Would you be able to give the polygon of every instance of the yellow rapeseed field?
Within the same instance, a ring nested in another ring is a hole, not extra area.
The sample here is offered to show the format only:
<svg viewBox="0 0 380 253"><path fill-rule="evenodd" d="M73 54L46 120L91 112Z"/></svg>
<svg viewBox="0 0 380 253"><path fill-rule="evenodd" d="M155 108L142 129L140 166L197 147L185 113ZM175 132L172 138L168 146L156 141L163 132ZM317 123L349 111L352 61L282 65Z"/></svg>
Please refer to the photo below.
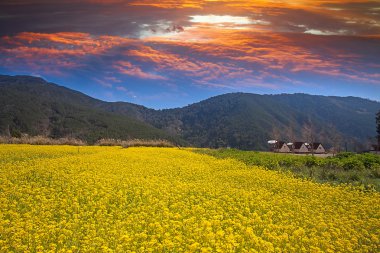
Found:
<svg viewBox="0 0 380 253"><path fill-rule="evenodd" d="M255 167L250 167L234 160L218 160L212 157L174 148L71 147L62 146L0 145L0 252L380 252L380 194L375 192L364 192L344 186L336 187L319 184L294 178L288 175Z"/></svg>

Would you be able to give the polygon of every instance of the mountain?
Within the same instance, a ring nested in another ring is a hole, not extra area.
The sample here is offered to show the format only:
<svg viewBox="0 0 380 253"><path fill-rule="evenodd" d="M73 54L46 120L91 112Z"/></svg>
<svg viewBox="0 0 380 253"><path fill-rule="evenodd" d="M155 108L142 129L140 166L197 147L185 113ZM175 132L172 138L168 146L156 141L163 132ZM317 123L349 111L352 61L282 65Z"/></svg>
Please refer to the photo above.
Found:
<svg viewBox="0 0 380 253"><path fill-rule="evenodd" d="M340 142L342 146L346 144L351 149L363 149L369 138L376 135L375 113L380 110L380 103L355 97L332 97L301 94L262 95L242 93L235 93L217 96L183 108L158 111L150 114L144 119L153 125L170 133L179 135L190 143L203 147L224 147L229 146L244 149L267 149L267 140L272 138L293 141L297 140L321 142L328 147L334 146L334 142Z"/></svg>
<svg viewBox="0 0 380 253"><path fill-rule="evenodd" d="M375 113L380 110L380 102L354 97L320 96L301 94L262 95L242 93L233 93L218 96L181 108L156 111L143 107L125 103L107 104L101 108L106 110L141 119L171 134L180 136L195 146L216 148L229 146L244 149L256 149L263 150L267 149L267 140L272 138L293 141L297 140L321 142L328 148L339 142L341 146L346 145L350 150L365 149L370 138L376 135Z"/></svg>
<svg viewBox="0 0 380 253"><path fill-rule="evenodd" d="M267 149L267 139L276 138L291 142L291 140L318 141L330 146L337 142L350 147L364 148L368 138L376 135L375 113L380 109L380 102L354 97L319 96L303 94L262 95L242 93L236 93L221 95L181 108L162 110L154 110L139 105L123 102L106 102L92 98L81 93L47 82L40 78L24 76L0 76L0 132L6 133L8 128L14 132L23 132L31 134L43 134L55 137L70 135L92 142L99 138L165 138L179 142L183 140L192 145L203 147L234 147L242 149L254 149L263 150Z"/></svg>
<svg viewBox="0 0 380 253"><path fill-rule="evenodd" d="M154 139L160 138L180 142L179 138L171 136L164 131L136 118L106 111L100 108L105 102L90 97L83 94L52 83L49 83L40 78L27 76L0 76L0 133L6 134L10 133L17 136L21 133L27 133L31 135L45 135L55 138L68 136L82 139L92 143L101 138L119 138L124 139L131 138Z"/></svg>

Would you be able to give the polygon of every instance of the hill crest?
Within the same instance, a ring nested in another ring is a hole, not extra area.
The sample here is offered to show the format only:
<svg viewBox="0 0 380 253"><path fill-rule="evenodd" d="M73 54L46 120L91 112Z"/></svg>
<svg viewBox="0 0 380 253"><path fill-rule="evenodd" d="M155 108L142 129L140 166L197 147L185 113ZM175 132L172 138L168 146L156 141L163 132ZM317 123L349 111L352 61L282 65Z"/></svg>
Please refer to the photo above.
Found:
<svg viewBox="0 0 380 253"><path fill-rule="evenodd" d="M126 102L107 102L96 99L79 92L46 81L37 77L2 75L0 79L0 100L1 108L0 132L5 133L7 126L22 132L33 134L43 134L55 137L69 135L94 141L99 137L117 138L140 137L160 137L182 139L195 146L208 147L234 147L242 149L267 149L266 140L276 137L286 140L293 139L305 139L305 128L309 128L320 142L331 146L334 142L348 143L352 146L364 146L370 137L375 136L375 114L380 108L380 103L363 98L314 95L300 93L264 95L245 93L231 93L215 96L202 101L179 108L156 110L139 105ZM89 132L85 129L94 129Z"/></svg>

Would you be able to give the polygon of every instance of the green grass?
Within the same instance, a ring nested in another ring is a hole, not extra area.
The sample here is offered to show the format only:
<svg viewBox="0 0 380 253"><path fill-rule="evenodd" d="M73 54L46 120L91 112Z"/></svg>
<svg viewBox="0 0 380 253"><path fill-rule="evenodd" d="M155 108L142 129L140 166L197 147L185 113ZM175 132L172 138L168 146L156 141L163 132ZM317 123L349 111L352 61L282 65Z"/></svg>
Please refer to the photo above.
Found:
<svg viewBox="0 0 380 253"><path fill-rule="evenodd" d="M265 167L271 170L284 171L290 171L297 177L310 179L316 182L322 183L343 184L350 184L363 187L363 189L373 189L380 192L380 155L370 154L341 153L333 157L322 158L309 155L307 156L302 156L290 154L280 154L264 152L244 151L233 149L196 149L195 152L210 155L219 158L232 158L243 162L248 165L256 165Z"/></svg>

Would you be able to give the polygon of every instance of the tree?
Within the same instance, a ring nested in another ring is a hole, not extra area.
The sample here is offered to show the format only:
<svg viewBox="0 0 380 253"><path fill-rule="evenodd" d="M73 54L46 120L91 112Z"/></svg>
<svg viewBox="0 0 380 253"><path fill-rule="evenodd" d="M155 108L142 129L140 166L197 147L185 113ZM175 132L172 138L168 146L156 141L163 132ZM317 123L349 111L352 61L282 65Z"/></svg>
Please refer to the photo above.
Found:
<svg viewBox="0 0 380 253"><path fill-rule="evenodd" d="M302 137L307 141L311 148L311 153L314 157L314 151L313 147L315 140L315 136L313 123L312 122L310 118L309 121L305 123L304 124L302 130Z"/></svg>
<svg viewBox="0 0 380 253"><path fill-rule="evenodd" d="M330 136L333 145L331 150L334 156L337 152L338 154L341 150L341 146L342 142L344 139L342 136L333 124L331 124L327 127L329 128L331 137Z"/></svg>
<svg viewBox="0 0 380 253"><path fill-rule="evenodd" d="M294 143L296 140L296 136L294 130L296 128L294 123L293 122L292 120L290 124L286 130L286 137L287 137L289 142L292 143L291 149L293 153L294 151Z"/></svg>
<svg viewBox="0 0 380 253"><path fill-rule="evenodd" d="M380 151L380 109L376 116L377 132L377 150Z"/></svg>
<svg viewBox="0 0 380 253"><path fill-rule="evenodd" d="M275 140L279 140L281 138L281 134L279 129L278 128L274 126L272 129L271 136L271 138Z"/></svg>
<svg viewBox="0 0 380 253"><path fill-rule="evenodd" d="M11 137L10 128L10 127L8 124L7 127L5 130L5 136L10 137Z"/></svg>
<svg viewBox="0 0 380 253"><path fill-rule="evenodd" d="M279 141L281 137L281 134L278 128L277 127L273 127L272 130L271 137L272 139L277 141L278 142L274 144L274 149L276 149L274 150L279 149L279 144L278 140Z"/></svg>

